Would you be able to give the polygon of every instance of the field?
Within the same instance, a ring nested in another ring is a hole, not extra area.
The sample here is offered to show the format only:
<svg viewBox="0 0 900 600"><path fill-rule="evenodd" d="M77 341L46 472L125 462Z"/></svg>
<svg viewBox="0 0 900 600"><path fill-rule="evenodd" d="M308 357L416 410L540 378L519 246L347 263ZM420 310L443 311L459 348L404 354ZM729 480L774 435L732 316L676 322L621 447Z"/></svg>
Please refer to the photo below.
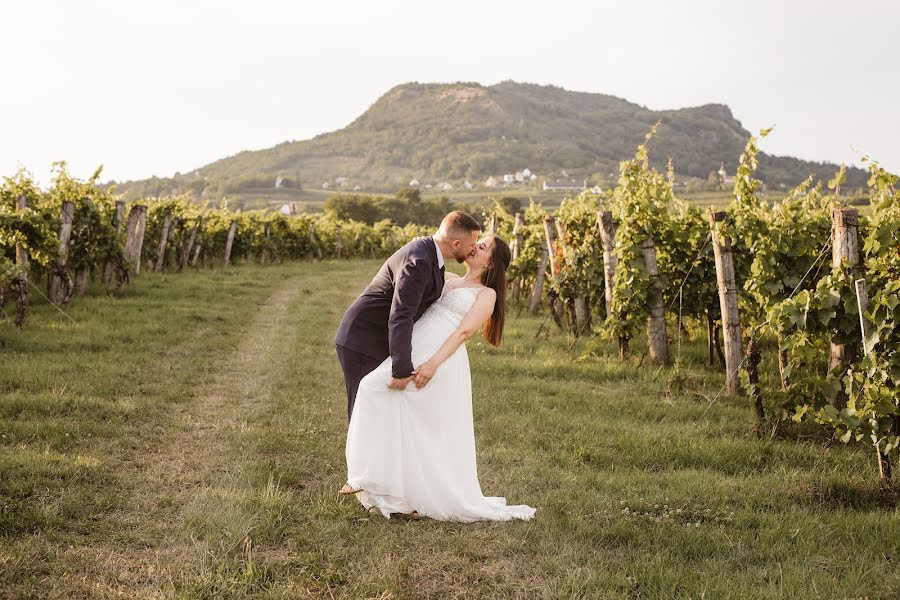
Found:
<svg viewBox="0 0 900 600"><path fill-rule="evenodd" d="M498 351L475 339L470 342L479 471L484 492L539 507L533 522L465 525L382 519L335 493L344 480L345 397L331 339L342 312L378 266L377 261L328 261L168 275L145 273L119 297L95 288L68 311L74 323L38 299L22 332L3 319L0 331L0 598L194 597L275 598L891 598L900 596L900 519L897 490L878 489L873 452L833 443L816 432L758 433L749 401L725 395L712 405L724 376L705 367L705 338L698 334L683 344L681 370L639 363L641 347L621 363L612 343L572 340L554 330L546 340L534 336L544 318L510 314L504 346Z"/></svg>

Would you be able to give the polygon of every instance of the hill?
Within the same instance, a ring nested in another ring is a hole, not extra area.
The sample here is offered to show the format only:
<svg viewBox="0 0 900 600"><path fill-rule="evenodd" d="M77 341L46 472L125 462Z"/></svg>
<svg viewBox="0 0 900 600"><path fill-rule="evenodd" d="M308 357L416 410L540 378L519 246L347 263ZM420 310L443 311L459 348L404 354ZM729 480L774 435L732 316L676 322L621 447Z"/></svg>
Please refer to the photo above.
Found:
<svg viewBox="0 0 900 600"><path fill-rule="evenodd" d="M726 105L716 104L673 110L655 111L613 96L569 91L552 86L505 82L486 87L476 83L432 84L409 83L392 88L347 127L303 141L286 142L265 150L242 152L184 174L119 184L119 190L132 197L187 191L212 199L227 195L240 198L293 199L323 188L393 192L415 178L424 186L447 181L456 191L468 180L477 188L490 176L499 177L528 167L540 180L577 179L608 186L615 181L618 161L631 156L649 128L658 120L662 124L651 146L651 160L662 168L671 156L679 177L705 179L723 163L727 172L732 173L749 134ZM811 174L826 181L837 165L761 154L759 174L769 186L792 186ZM848 186L864 186L866 173L856 168L848 170Z"/></svg>

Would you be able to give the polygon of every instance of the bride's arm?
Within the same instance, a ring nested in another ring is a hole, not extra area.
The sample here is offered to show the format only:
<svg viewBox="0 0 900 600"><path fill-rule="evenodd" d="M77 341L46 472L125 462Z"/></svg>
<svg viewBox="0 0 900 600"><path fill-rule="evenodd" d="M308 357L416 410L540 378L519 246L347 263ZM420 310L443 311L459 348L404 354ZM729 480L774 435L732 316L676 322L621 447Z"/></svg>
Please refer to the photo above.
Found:
<svg viewBox="0 0 900 600"><path fill-rule="evenodd" d="M433 356L419 366L414 372L414 380L417 388L423 388L433 376L438 366L455 353L457 349L475 333L480 330L493 313L497 293L492 288L486 288L478 293L475 302L463 319L460 325L448 338Z"/></svg>

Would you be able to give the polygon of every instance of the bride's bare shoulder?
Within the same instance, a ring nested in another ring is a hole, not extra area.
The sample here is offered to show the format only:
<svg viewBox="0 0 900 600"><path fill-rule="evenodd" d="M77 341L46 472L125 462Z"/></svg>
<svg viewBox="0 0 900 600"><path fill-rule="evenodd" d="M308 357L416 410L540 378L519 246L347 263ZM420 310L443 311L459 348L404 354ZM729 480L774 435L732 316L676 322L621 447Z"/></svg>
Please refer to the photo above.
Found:
<svg viewBox="0 0 900 600"><path fill-rule="evenodd" d="M494 302L496 301L497 293L492 287L483 286L477 289L477 295L479 299L483 298L487 301Z"/></svg>
<svg viewBox="0 0 900 600"><path fill-rule="evenodd" d="M449 271L445 271L445 282L456 279L460 279L460 275L458 275Z"/></svg>

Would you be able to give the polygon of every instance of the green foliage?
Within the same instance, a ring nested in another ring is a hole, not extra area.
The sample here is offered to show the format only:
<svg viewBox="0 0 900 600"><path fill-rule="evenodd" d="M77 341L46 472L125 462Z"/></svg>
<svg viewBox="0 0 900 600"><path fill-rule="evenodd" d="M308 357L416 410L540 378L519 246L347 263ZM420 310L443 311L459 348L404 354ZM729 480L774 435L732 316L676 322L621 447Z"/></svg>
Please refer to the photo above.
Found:
<svg viewBox="0 0 900 600"><path fill-rule="evenodd" d="M900 415L898 382L900 378L900 331L896 328L900 315L900 272L897 268L900 247L900 206L896 186L898 178L874 163L870 167L869 191L872 204L872 215L864 231L862 248L869 302L864 318L871 324L870 335L863 337L854 282L860 272L843 263L819 280L814 290L803 290L791 299L771 306L769 317L782 339L781 346L790 358L788 373L791 384L780 395L787 416L796 421L811 419L832 429L839 440L846 443L852 441L873 444L895 463L900 455ZM864 344L868 352L853 352L847 366L837 366L833 372L822 375L821 356L829 342L859 346ZM839 191L843 175L841 171L828 185L835 192ZM836 402L839 396L846 399L846 405Z"/></svg>
<svg viewBox="0 0 900 600"><path fill-rule="evenodd" d="M664 240L671 225L668 207L675 199L671 179L650 166L647 145L657 132L657 124L646 134L644 142L638 148L633 159L621 163L619 180L612 199L613 217L618 220L616 231L614 252L618 259L612 303L612 313L608 321L611 332L621 339L631 339L646 322L651 285L656 285L661 293L670 283L669 275L661 271L658 279L652 283L647 268L642 250L643 243Z"/></svg>

